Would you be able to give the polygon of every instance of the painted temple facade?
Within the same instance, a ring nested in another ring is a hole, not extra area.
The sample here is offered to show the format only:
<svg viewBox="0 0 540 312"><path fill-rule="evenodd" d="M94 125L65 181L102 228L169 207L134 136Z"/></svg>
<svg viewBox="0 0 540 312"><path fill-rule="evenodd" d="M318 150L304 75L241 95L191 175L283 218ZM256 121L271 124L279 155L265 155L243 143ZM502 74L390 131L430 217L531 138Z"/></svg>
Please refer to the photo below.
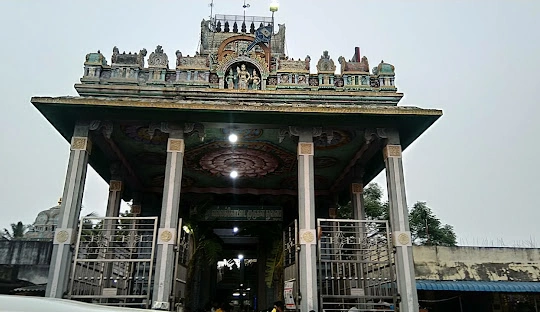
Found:
<svg viewBox="0 0 540 312"><path fill-rule="evenodd" d="M330 51L322 51L318 59L308 56L292 58L284 53L285 25L274 26L270 18L250 17L240 24L237 17L215 15L210 21L202 20L200 50L191 56L181 50L170 56L158 45L154 51L123 52L115 46L109 59L100 50L86 55L82 79L75 86L79 97L34 97L31 102L70 144L70 155L56 233L46 296L97 300L101 303L127 305L141 299L154 309L171 310L194 297L200 302L213 300L216 292L246 293L248 283L261 311L277 299L284 299L289 309L321 311L339 306L341 310L355 306L361 311L372 309L375 301L389 300L403 311L418 311L418 307L403 173L402 152L442 115L442 111L397 105L403 96L395 87L395 66L382 61L371 68L367 58L356 48L351 59L339 56L336 63ZM216 269L196 271L198 278L190 279L190 258L197 255L197 233L205 225L220 244L221 256L228 260L241 251L247 261L240 261L239 292L213 281L224 273ZM386 168L390 209L390 224L380 223L382 229L376 236L370 235L374 223L366 223L362 197L363 187ZM92 166L110 186L106 218L99 224L79 220L87 165ZM265 269L275 257L267 234L277 226L285 260L280 274L270 276L270 287L265 282ZM354 208L354 221L335 220L336 207L350 201ZM121 199L133 202L131 219L118 218ZM272 281L285 287L285 297L272 291ZM338 224L353 229L348 234L336 229ZM383 264L370 255L375 251L386 260ZM340 254L345 246L353 246L354 252ZM247 230L232 234L226 230L234 227ZM387 282L375 285L375 274ZM251 299L239 302L255 309ZM144 261L151 269L139 274ZM229 134L236 134L238 142L228 141ZM85 290L78 293L73 289L84 284ZM337 269L346 262L350 269Z"/></svg>

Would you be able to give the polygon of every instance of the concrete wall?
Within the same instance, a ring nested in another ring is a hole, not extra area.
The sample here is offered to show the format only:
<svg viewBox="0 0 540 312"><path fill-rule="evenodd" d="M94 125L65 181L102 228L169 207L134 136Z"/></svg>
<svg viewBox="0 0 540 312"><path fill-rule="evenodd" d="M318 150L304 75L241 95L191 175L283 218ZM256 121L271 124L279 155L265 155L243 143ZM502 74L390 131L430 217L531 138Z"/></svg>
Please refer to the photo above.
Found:
<svg viewBox="0 0 540 312"><path fill-rule="evenodd" d="M0 242L0 265L10 264L25 265L49 265L51 259L52 247L52 241L38 241L16 240L4 240Z"/></svg>
<svg viewBox="0 0 540 312"><path fill-rule="evenodd" d="M540 249L512 248L464 247L445 247L423 246L414 246L413 250L416 279L433 280L464 280L487 281L540 281Z"/></svg>
<svg viewBox="0 0 540 312"><path fill-rule="evenodd" d="M51 241L35 241L17 240L5 241L0 241L0 273L0 278L9 281L15 282L18 280L28 281L34 284L43 284L47 282L49 266L53 246Z"/></svg>

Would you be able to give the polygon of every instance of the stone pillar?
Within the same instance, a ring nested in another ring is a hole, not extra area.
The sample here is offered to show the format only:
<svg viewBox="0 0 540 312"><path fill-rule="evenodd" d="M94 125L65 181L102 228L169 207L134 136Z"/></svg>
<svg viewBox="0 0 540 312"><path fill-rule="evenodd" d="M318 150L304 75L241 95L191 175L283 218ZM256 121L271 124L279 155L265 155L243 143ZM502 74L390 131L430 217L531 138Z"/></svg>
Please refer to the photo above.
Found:
<svg viewBox="0 0 540 312"><path fill-rule="evenodd" d="M88 159L92 144L88 137L89 129L88 125L78 124L75 127L71 142L69 161L66 176L62 198L61 210L58 224L53 241L53 248L46 292L46 297L62 298L67 290L70 269L72 265L72 256L71 245L74 241L77 229L87 171Z"/></svg>
<svg viewBox="0 0 540 312"><path fill-rule="evenodd" d="M111 167L111 179L109 183L109 193L106 213L105 217L117 217L119 216L123 187L123 183L120 174L120 164L113 164ZM103 271L102 287L112 287L113 267L113 263L111 262L105 264ZM112 238L115 234L115 222L111 220L104 220L103 224L105 229L104 236L112 242ZM112 259L112 255L109 254L105 255L108 259Z"/></svg>
<svg viewBox="0 0 540 312"><path fill-rule="evenodd" d="M404 181L401 146L397 135L391 138L389 137L390 143L383 148L383 152L386 168L387 185L389 200L389 209L393 243L395 247L395 257L397 276L397 283L398 289L401 299L399 310L403 312L417 312L419 309L415 277L412 249L412 244L408 216L408 210L406 198Z"/></svg>
<svg viewBox="0 0 540 312"><path fill-rule="evenodd" d="M118 217L119 215L122 196L123 186L122 169L121 164L117 163L113 163L110 167L111 177L109 184L109 191L108 202L106 212L106 217Z"/></svg>
<svg viewBox="0 0 540 312"><path fill-rule="evenodd" d="M183 129L169 131L169 138L167 144L167 155L165 176L160 225L158 232L155 276L154 280L153 301L152 309L159 310L169 310L170 299L174 278L174 258L175 254L174 247L178 223L182 173L184 149Z"/></svg>
<svg viewBox="0 0 540 312"><path fill-rule="evenodd" d="M314 176L314 153L313 132L311 130L299 132L298 155L298 187L299 209L299 233L301 248L299 258L300 273L299 280L299 287L301 296L300 307L300 311L307 312L313 310L318 312L317 281L316 238L315 207Z"/></svg>
<svg viewBox="0 0 540 312"><path fill-rule="evenodd" d="M362 182L358 182L356 183L352 183L351 186L351 198L353 210L353 219L358 220L366 220L366 215L363 197L363 184Z"/></svg>
<svg viewBox="0 0 540 312"><path fill-rule="evenodd" d="M109 183L109 194L107 208L106 213L106 217L118 217L120 212L120 208L122 196L123 184L122 180L116 179L112 179Z"/></svg>

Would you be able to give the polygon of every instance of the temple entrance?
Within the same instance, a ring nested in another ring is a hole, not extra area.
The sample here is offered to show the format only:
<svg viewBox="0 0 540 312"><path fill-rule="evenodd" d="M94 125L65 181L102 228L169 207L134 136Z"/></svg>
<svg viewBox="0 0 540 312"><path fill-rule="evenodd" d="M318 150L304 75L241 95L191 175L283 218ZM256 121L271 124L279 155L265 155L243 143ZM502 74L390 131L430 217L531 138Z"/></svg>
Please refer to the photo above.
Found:
<svg viewBox="0 0 540 312"><path fill-rule="evenodd" d="M230 304L234 311L249 311L264 310L270 307L282 291L283 262L279 260L283 259L283 211L281 206L261 205L220 205L211 207L199 212L187 223L193 230L193 261L190 267L191 276L188 277L190 288L187 292L186 307L193 309L215 305Z"/></svg>

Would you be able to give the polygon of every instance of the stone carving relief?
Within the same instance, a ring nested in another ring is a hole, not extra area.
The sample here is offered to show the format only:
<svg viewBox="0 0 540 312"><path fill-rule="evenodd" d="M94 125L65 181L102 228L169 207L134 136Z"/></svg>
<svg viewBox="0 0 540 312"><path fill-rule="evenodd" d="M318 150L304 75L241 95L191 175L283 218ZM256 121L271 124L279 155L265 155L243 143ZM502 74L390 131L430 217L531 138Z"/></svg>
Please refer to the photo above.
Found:
<svg viewBox="0 0 540 312"><path fill-rule="evenodd" d="M318 62L317 67L318 72L321 73L334 73L336 69L334 62L330 57L328 51L324 51L323 54Z"/></svg>
<svg viewBox="0 0 540 312"><path fill-rule="evenodd" d="M238 56L234 54L227 55L227 56L220 60L216 69L218 76L224 77L235 63L242 64L250 64L254 66L257 70L260 75L261 79L266 79L269 74L268 65L264 58L261 57L255 53L251 53L251 56Z"/></svg>
<svg viewBox="0 0 540 312"><path fill-rule="evenodd" d="M169 62L168 59L167 54L163 52L162 46L158 45L155 50L155 51L150 54L148 61L148 66L151 68L159 68L168 69Z"/></svg>
<svg viewBox="0 0 540 312"><path fill-rule="evenodd" d="M147 50L143 49L138 53L133 53L129 52L127 55L125 51L120 55L119 50L116 46L113 49L113 53L111 59L111 64L114 65L121 66L125 65L130 66L137 66L144 69L144 58L147 54Z"/></svg>
<svg viewBox="0 0 540 312"><path fill-rule="evenodd" d="M176 68L178 69L205 70L209 70L210 62L210 58L200 56L197 52L195 56L191 57L189 55L184 57L180 51L176 51L177 60L176 61Z"/></svg>
<svg viewBox="0 0 540 312"><path fill-rule="evenodd" d="M275 77L269 77L267 81L267 85L273 86L277 85L277 78Z"/></svg>
<svg viewBox="0 0 540 312"><path fill-rule="evenodd" d="M310 77L309 80L309 85L315 87L319 85L319 79L315 77Z"/></svg>
<svg viewBox="0 0 540 312"><path fill-rule="evenodd" d="M343 56L340 56L338 60L341 66L341 73L344 74L349 72L362 73L369 73L369 65L367 57L363 56L360 62L355 62L351 61L347 62Z"/></svg>
<svg viewBox="0 0 540 312"><path fill-rule="evenodd" d="M304 61L300 60L300 59L296 61L287 59L278 60L278 67L277 71L280 72L294 72L309 73L310 67L310 60L309 54L305 59Z"/></svg>
<svg viewBox="0 0 540 312"><path fill-rule="evenodd" d="M261 77L257 73L257 69L252 67L248 68L245 63L240 64L242 65L231 66L225 78L226 84L227 89L231 89L246 90L250 89L253 90L259 90L261 86Z"/></svg>

